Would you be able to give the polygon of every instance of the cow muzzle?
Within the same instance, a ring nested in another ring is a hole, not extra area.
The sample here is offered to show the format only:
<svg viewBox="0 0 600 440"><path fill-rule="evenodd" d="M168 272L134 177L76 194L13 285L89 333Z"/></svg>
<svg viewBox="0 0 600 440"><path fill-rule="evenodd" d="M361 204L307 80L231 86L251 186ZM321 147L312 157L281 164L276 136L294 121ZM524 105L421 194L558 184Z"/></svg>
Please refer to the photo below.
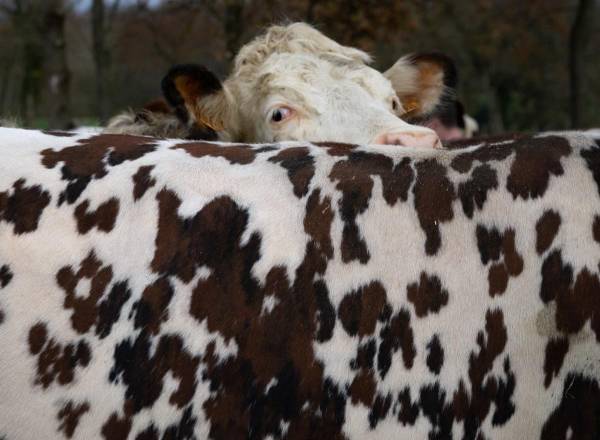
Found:
<svg viewBox="0 0 600 440"><path fill-rule="evenodd" d="M432 130L423 130L421 131L409 131L387 132L376 136L371 143L373 144L390 145L396 145L405 147L426 148L444 148L437 134Z"/></svg>

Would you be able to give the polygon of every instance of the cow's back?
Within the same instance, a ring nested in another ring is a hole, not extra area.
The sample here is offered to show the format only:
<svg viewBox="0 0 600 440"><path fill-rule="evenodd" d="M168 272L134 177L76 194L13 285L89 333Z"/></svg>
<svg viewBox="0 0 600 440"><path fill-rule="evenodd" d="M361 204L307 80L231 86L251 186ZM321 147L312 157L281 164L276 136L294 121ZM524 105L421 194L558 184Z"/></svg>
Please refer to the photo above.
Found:
<svg viewBox="0 0 600 440"><path fill-rule="evenodd" d="M326 144L230 145L159 140L132 136L53 133L0 129L0 436L9 439L48 438L384 438L597 438L600 434L600 150L590 139L576 134L510 137L445 151Z"/></svg>

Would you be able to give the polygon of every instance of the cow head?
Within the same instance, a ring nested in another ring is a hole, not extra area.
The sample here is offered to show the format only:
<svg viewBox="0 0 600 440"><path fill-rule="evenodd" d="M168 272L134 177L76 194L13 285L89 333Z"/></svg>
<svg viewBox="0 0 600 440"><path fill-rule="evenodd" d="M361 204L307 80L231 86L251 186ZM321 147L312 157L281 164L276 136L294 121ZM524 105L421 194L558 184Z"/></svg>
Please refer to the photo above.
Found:
<svg viewBox="0 0 600 440"><path fill-rule="evenodd" d="M370 57L362 51L340 45L304 23L298 23L287 26L273 26L264 34L242 48L235 60L234 71L223 84L206 68L195 65L175 66L162 81L165 96L182 119L192 117L196 123L214 129L224 141L265 142L296 140L389 144L418 147L441 147L438 136L430 129L410 124L410 120L423 117L435 109L453 82L455 76L453 64L447 57L435 54L407 56L400 59L387 72L381 73L369 66Z"/></svg>

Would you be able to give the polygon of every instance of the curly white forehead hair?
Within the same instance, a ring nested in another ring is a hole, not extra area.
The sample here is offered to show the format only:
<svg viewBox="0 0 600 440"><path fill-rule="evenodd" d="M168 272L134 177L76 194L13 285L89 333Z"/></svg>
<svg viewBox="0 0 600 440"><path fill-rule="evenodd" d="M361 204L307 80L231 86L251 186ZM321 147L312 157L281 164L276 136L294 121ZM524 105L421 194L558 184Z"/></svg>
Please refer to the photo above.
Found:
<svg viewBox="0 0 600 440"><path fill-rule="evenodd" d="M341 45L323 34L308 24L300 22L284 26L270 26L266 32L258 36L253 40L241 48L234 62L234 69L232 73L235 76L252 76L257 68L263 64L266 58L273 54L280 53L302 53L315 55L330 60L335 59L342 63L362 63L367 64L371 62L371 57L364 51L354 48Z"/></svg>

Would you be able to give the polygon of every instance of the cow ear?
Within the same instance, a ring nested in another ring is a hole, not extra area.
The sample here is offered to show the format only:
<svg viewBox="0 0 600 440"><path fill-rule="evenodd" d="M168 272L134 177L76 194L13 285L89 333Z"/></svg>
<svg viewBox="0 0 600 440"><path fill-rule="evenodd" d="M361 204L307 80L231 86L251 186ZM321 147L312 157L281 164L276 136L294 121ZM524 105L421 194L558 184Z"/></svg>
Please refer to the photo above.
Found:
<svg viewBox="0 0 600 440"><path fill-rule="evenodd" d="M190 117L197 123L216 131L223 130L224 124L223 105L217 105L218 109L210 109L211 105L225 100L223 85L215 75L203 66L191 64L173 66L162 80L162 89L165 99L173 108L177 117L185 123L189 123Z"/></svg>
<svg viewBox="0 0 600 440"><path fill-rule="evenodd" d="M391 82L406 112L403 118L409 120L423 118L430 114L449 97L451 97L457 82L457 73L453 61L445 55L437 53L423 53L410 55L401 58L388 70L384 74Z"/></svg>

